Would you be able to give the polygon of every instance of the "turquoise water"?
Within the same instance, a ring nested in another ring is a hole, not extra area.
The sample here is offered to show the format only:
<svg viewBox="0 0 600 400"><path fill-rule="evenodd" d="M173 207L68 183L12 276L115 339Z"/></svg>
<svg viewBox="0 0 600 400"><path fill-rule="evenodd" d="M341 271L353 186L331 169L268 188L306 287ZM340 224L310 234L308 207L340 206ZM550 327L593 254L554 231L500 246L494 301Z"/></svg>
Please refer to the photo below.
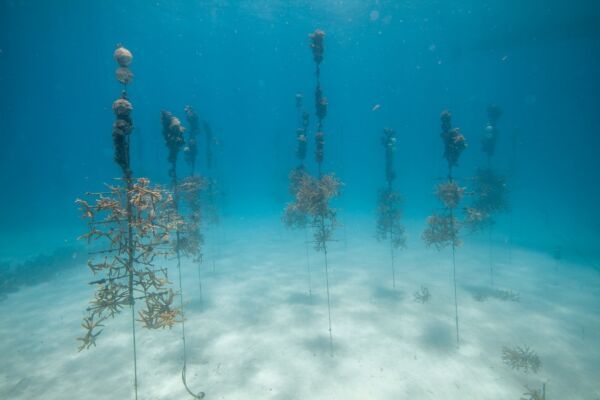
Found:
<svg viewBox="0 0 600 400"><path fill-rule="evenodd" d="M107 324L97 347L78 353L79 325L95 289L85 261L99 248L76 239L88 229L74 200L123 176L114 160L112 104L125 88L115 80L114 48L120 43L133 53L133 81L125 87L132 106L133 131L129 137L131 173L168 188L171 182L160 110L170 110L191 133L183 107L191 105L201 120L196 172L215 183L214 198L202 197L203 262L181 258L182 288L174 253L164 261L176 294L182 294L187 332L188 383L212 398L403 398L519 398L525 390L547 388L546 399L600 399L596 381L600 370L599 326L600 250L599 173L600 7L596 2L448 1L114 1L92 2L0 0L0 184L3 189L0 207L0 333L3 344L0 360L0 397L26 399L43 393L49 398L134 398L129 307ZM338 219L326 252L314 249L313 236L321 227L318 217L303 229L286 229L282 220L286 206L295 199L289 190L289 172L297 166L298 93L309 119L305 168L311 175L334 173L344 184L331 202ZM181 323L156 333L137 322L139 341L145 353L138 359L139 398L158 399L188 396L182 381ZM447 110L468 144L451 173L465 191L462 203L452 211L461 227L461 246L455 248L456 281L453 274L451 245L438 251L421 240L430 214L445 212L434 188L448 176L440 125L441 111ZM393 188L402 196L400 225L405 229L405 247L391 248L387 237L377 240L378 190L387 187L382 132L387 126L395 131ZM474 204L476 170L489 166L506 180L507 206L494 215L494 227L473 233L464 225L464 207ZM320 84L329 105L323 122L324 159L319 169L316 159L315 65L308 35L317 29L325 32ZM528 372L503 362L501 349L527 345L540 357L542 369ZM495 152L489 159L482 150L491 105L501 108ZM180 180L191 173L181 152L177 170ZM460 340L456 342L456 313L464 320ZM432 297L421 304L416 294L425 287ZM212 206L220 221L208 220Z"/></svg>

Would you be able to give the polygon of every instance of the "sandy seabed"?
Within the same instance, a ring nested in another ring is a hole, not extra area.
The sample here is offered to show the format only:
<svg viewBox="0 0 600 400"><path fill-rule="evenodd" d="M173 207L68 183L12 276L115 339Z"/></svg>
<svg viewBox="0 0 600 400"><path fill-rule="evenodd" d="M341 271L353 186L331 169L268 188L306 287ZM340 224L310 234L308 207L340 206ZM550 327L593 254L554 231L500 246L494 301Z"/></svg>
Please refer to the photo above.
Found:
<svg viewBox="0 0 600 400"><path fill-rule="evenodd" d="M338 241L330 243L329 270L333 343L333 357L330 353L323 254L309 250L311 296L304 233L284 229L274 220L229 219L207 233L204 263L199 267L202 285L200 294L198 265L184 259L183 272L188 352L188 382L193 391L206 391L206 399L520 399L526 387L537 388L546 383L547 399L600 399L600 273L588 266L567 260L555 261L550 254L509 246L496 234L492 251L495 290L509 290L519 295L519 301L505 301L494 297L480 298L491 290L489 250L486 240L469 240L456 252L461 346L456 348L451 252L426 249L419 239L420 224L410 225L408 249L396 252L396 289L392 288L389 246L374 239L372 221L351 221L337 231ZM81 256L81 268L60 272L54 280L22 289L0 301L0 399L133 399L133 379L131 317L128 311L107 323L96 348L78 353L76 337L81 334L80 324L93 289L85 283L93 279ZM181 382L182 353L180 325L165 331L149 331L137 326L139 399L190 399ZM513 370L502 362L502 346L528 346L539 355L543 367L536 373ZM431 300L423 305L412 296L424 284L431 293ZM170 277L176 282L176 269L170 260Z"/></svg>

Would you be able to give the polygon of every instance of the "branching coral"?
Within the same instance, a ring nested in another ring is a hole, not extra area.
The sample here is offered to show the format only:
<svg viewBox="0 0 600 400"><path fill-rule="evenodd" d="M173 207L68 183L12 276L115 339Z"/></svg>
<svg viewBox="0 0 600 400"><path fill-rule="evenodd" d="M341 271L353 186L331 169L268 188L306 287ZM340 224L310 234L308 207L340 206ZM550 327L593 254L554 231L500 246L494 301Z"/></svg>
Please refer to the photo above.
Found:
<svg viewBox="0 0 600 400"><path fill-rule="evenodd" d="M472 290L473 298L478 301L482 302L488 300L486 299L491 298L503 301L520 302L520 294L511 290L492 289L485 287L480 288L475 288Z"/></svg>
<svg viewBox="0 0 600 400"><path fill-rule="evenodd" d="M379 190L377 209L377 239L381 241L389 238L390 242L391 267L392 271L392 287L395 288L395 267L394 263L395 259L394 254L395 249L405 246L406 239L405 234L405 229L401 222L402 214L402 196L393 188L393 183L396 177L394 165L394 154L396 146L396 135L394 130L390 128L384 128L381 143L384 149L385 171L385 176L386 186Z"/></svg>
<svg viewBox="0 0 600 400"><path fill-rule="evenodd" d="M427 226L422 235L423 239L427 247L434 246L438 251L448 246L452 246L452 257L455 315L456 337L457 348L460 344L456 278L456 267L455 250L461 243L459 236L459 231L462 224L455 218L455 210L463 196L465 190L457 184L452 175L452 168L458 165L458 159L467 146L466 140L457 127L452 129L450 112L444 110L441 114L441 137L444 144L444 150L443 157L447 160L448 168L447 180L437 185L436 190L436 195L445 207L441 212L430 215L427 219Z"/></svg>
<svg viewBox="0 0 600 400"><path fill-rule="evenodd" d="M452 216L444 214L433 214L427 218L427 228L423 233L422 237L428 247L433 246L438 250L440 250L448 246L452 246L456 247L460 246L461 241L458 235L460 225L457 219Z"/></svg>
<svg viewBox="0 0 600 400"><path fill-rule="evenodd" d="M195 256L198 262L201 258L200 246L203 240L200 230L201 215L200 210L200 192L203 186L203 180L193 175L179 182L177 174L177 161L179 152L184 144L184 129L179 120L168 111L161 111L161 117L163 128L163 136L169 152L168 160L170 164L169 174L171 178L171 184L174 192L173 211L175 215L180 215L180 206L179 201L182 196L189 207L189 212L184 218L180 218L175 228L176 239L174 248L177 262L179 307L181 316L182 342L183 358L182 381L186 389L193 397L198 399L204 397L204 393L195 394L189 388L186 381L187 357L185 327L185 319L182 278L181 263L181 255L188 255ZM146 326L158 327L167 326L171 327L176 321L177 316L168 308L163 307L163 303L170 304L173 302L174 292L169 292L156 297L157 302L150 315L144 315L142 319ZM194 132L189 138L194 141L191 148L194 148L198 119L191 106L185 108L186 115L193 128ZM190 151L187 155L192 166L193 173L197 150L191 150L188 144ZM154 318L157 313L160 319Z"/></svg>
<svg viewBox="0 0 600 400"><path fill-rule="evenodd" d="M546 385L547 384L543 383L541 388L539 389L534 389L530 388L527 386L525 386L526 392L522 394L525 397L521 397L520 400L546 400Z"/></svg>
<svg viewBox="0 0 600 400"><path fill-rule="evenodd" d="M377 214L377 239L380 240L390 239L392 248L396 249L405 246L406 240L405 229L401 222L402 212L402 197L396 191L388 189L383 189L379 191Z"/></svg>
<svg viewBox="0 0 600 400"><path fill-rule="evenodd" d="M194 175L195 171L197 155L198 155L198 147L197 138L199 131L199 119L198 115L190 105L186 105L184 109L189 126L189 136L186 144L184 148L184 153L186 161L189 163L192 171L191 175Z"/></svg>
<svg viewBox="0 0 600 400"><path fill-rule="evenodd" d="M136 315L136 304L141 303L138 316L146 328L153 329L172 327L182 311L172 305L173 292L170 288L166 269L156 265L158 257L169 255L172 249L169 245L170 235L180 223L179 216L174 212L172 196L162 188L151 186L147 178L134 179L130 165L129 146L129 137L133 130L131 115L133 107L128 99L126 89L133 75L128 69L133 57L130 51L119 45L113 55L119 66L116 77L124 89L120 98L114 102L112 108L116 118L112 131L116 163L121 167L123 184L108 186L107 192L87 193L87 198L77 200L83 218L87 220L89 231L80 238L105 246L88 261L88 266L99 279L90 283L96 286L96 293L87 310L88 314L83 320L84 335L77 339L81 340L80 351L96 345L96 341L102 330L103 322L109 318L114 318L126 308L130 308L132 313L131 327L133 340L134 382L135 399L138 397L137 362L137 347L135 337Z"/></svg>
<svg viewBox="0 0 600 400"><path fill-rule="evenodd" d="M294 197L294 201L286 206L283 218L284 223L290 227L304 227L310 224L313 228L313 233L316 250L324 253L328 308L330 351L333 355L333 347L329 285L328 261L327 254L328 250L327 243L332 240L333 231L337 224L336 212L330 205L330 201L339 195L341 183L334 174L323 174L322 168L324 159L325 135L323 128L323 120L326 116L328 103L323 94L320 81L320 65L323 60L325 33L317 28L310 36L310 43L316 68L315 109L317 119L315 139L315 159L318 167L317 176L313 177L306 171L303 164L306 153L306 135L308 124L308 115L304 112L300 117L300 112L302 105L302 96L296 96L296 105L298 110L300 127L297 131L297 137L298 145L296 154L300 160L300 164L290 175L290 190Z"/></svg>
<svg viewBox="0 0 600 400"><path fill-rule="evenodd" d="M443 111L441 115L441 121L442 131L441 135L444 145L444 158L446 158L450 170L453 167L458 165L458 159L467 146L464 136L460 132L460 128L451 128L451 113L448 111Z"/></svg>
<svg viewBox="0 0 600 400"><path fill-rule="evenodd" d="M475 197L470 206L465 209L466 215L466 223L472 231L479 231L486 227L488 227L494 223L493 215L505 211L509 210L508 193L509 195L505 177L497 173L490 168L479 168L473 180L473 193Z"/></svg>
<svg viewBox="0 0 600 400"><path fill-rule="evenodd" d="M419 303L424 304L430 301L431 297L431 296L430 292L428 288L424 286L421 286L420 290L414 292L413 295L414 300Z"/></svg>
<svg viewBox="0 0 600 400"><path fill-rule="evenodd" d="M189 176L179 182L177 190L187 208L185 215L182 220L182 224L179 227L179 232L178 249L186 256L193 257L195 261L201 262L201 246L205 240L201 232L202 216L202 210L200 202L200 195L205 186L205 180L199 176Z"/></svg>
<svg viewBox="0 0 600 400"><path fill-rule="evenodd" d="M166 269L155 266L156 258L170 254L169 242L170 234L179 222L177 215L172 213L172 196L161 188L151 187L148 179L140 178L129 189L118 186L108 186L108 191L99 193L87 193L92 200L77 199L83 217L88 221L89 232L80 237L88 241L104 243L106 247L99 253L101 256L98 261L89 260L88 265L94 274L101 277L91 283L97 286L95 296L87 310L89 314L84 321L85 335L79 339L82 343L80 350L95 345L95 340L101 331L96 331L100 323L121 313L125 307L130 307L134 301L141 300L143 305L139 312L140 317L151 318L156 322L147 328L167 327L163 312L168 311L173 315L178 315L179 310L173 307L160 293L168 292L169 283Z"/></svg>
<svg viewBox="0 0 600 400"><path fill-rule="evenodd" d="M184 144L185 143L183 134L185 130L180 121L177 117L173 116L171 112L162 110L161 113L161 122L163 127L162 134L169 152L168 159L172 166L168 174L172 177L176 174L176 164L178 153Z"/></svg>
<svg viewBox="0 0 600 400"><path fill-rule="evenodd" d="M496 106L490 106L487 111L488 117L488 121L482 141L482 150L487 156L487 168L478 168L473 179L473 188L472 193L473 199L470 205L465 208L465 223L472 232L480 232L487 228L488 232L489 260L490 282L492 287L494 284L494 264L492 254L492 230L495 223L495 214L508 210L508 190L505 177L492 170L491 159L495 152L498 136L497 123L502 113L500 108Z"/></svg>
<svg viewBox="0 0 600 400"><path fill-rule="evenodd" d="M319 251L326 249L326 243L331 240L333 230L337 224L336 211L330 207L329 203L331 199L338 196L342 185L338 178L333 174L324 175L320 179L312 177L311 175L304 173L299 179L294 202L288 204L285 211L283 219L285 224L290 227L302 227L308 223L315 229L314 233L315 249Z"/></svg>
<svg viewBox="0 0 600 400"><path fill-rule="evenodd" d="M458 205L464 196L465 188L459 186L456 181L447 181L441 183L436 186L436 196L444 205L448 209L455 209Z"/></svg>
<svg viewBox="0 0 600 400"><path fill-rule="evenodd" d="M207 222L211 224L218 224L220 219L219 212L219 199L223 194L222 188L220 186L220 182L216 179L213 168L214 166L214 147L218 145L218 141L213 134L212 129L208 121L204 120L202 123L202 131L205 137L205 153L206 169L207 171L204 177L205 183L204 188L202 191L202 203L204 219Z"/></svg>
<svg viewBox="0 0 600 400"><path fill-rule="evenodd" d="M502 349L502 359L504 363L513 369L517 370L521 370L526 373L530 371L537 373L542 365L537 353L532 350L527 346L523 347L518 346L511 348L504 346Z"/></svg>

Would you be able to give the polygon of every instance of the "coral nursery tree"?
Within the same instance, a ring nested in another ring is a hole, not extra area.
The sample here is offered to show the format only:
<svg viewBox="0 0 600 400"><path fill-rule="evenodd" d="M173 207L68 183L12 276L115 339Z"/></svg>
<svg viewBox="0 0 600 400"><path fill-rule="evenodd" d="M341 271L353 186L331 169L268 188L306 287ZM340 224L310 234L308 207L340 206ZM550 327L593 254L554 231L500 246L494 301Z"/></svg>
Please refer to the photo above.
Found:
<svg viewBox="0 0 600 400"><path fill-rule="evenodd" d="M315 157L317 165L317 176L312 176L307 172L302 175L298 182L294 195L294 202L288 204L285 211L284 220L288 226L297 226L298 222L306 218L307 222L313 229L315 250L324 253L325 274L327 295L330 354L333 355L333 343L329 281L328 250L328 244L332 239L333 231L337 224L336 211L330 205L330 201L339 195L341 183L333 173L323 174L325 134L323 130L323 121L326 116L328 103L322 92L320 77L320 66L323 59L325 33L317 28L310 36L310 43L316 68L315 102L317 122L315 138Z"/></svg>
<svg viewBox="0 0 600 400"><path fill-rule="evenodd" d="M128 98L127 85L134 78L129 68L132 58L132 52L119 45L113 55L119 66L116 72L117 80L123 84L122 95L111 105L116 118L113 124L112 135L115 153L115 160L122 172L121 182L107 187L106 191L87 194L88 200L78 199L77 203L88 223L89 231L81 237L98 246L87 264L97 279L90 283L97 288L82 325L86 333L77 340L81 341L80 350L95 346L106 320L116 317L126 309L130 309L133 355L134 395L138 399L136 322L141 322L143 327L150 329L170 328L179 321L180 310L173 306L174 293L168 280L167 269L156 264L160 257L171 254L170 235L178 223L178 216L173 213L173 197L163 189L151 186L147 178L134 178L130 163L130 137L133 131L132 111L133 107Z"/></svg>
<svg viewBox="0 0 600 400"><path fill-rule="evenodd" d="M200 121L199 117L191 107L187 106L185 110L187 119L190 124L190 136L189 143L192 144L192 134L196 140L195 146L200 145L196 134L201 133L204 137L204 172L201 178L200 198L198 205L202 207L202 216L205 229L202 235L203 243L205 238L209 239L206 246L207 251L210 255L213 273L215 271L216 261L216 250L218 243L219 235L220 209L224 194L219 180L215 154L215 149L219 144L219 142L213 133L211 126L207 120ZM194 176L196 170L197 164L194 160L194 165L192 168L192 176ZM191 159L188 157L191 153L186 152L186 160L191 163ZM194 125L198 126L197 132L194 132ZM212 228L209 234L208 228Z"/></svg>
<svg viewBox="0 0 600 400"><path fill-rule="evenodd" d="M185 224L181 227L180 248L198 264L198 272L200 303L202 308L202 281L201 276L202 254L201 247L204 240L201 232L202 220L202 211L200 197L205 185L205 181L203 177L196 172L196 162L198 155L198 147L197 138L199 130L199 117L192 107L188 105L184 109L189 126L189 133L187 142L184 148L185 159L190 167L190 174L181 181L178 185L178 192L187 207L187 211L184 215L184 220Z"/></svg>
<svg viewBox="0 0 600 400"><path fill-rule="evenodd" d="M176 257L179 289L179 296L181 315L183 364L182 373L182 381L189 394L198 399L205 397L203 392L195 393L187 385L187 353L182 279L181 262L182 255L186 254L193 255L199 254L200 250L199 223L196 215L192 214L184 218L180 218L175 230L176 239L174 248ZM171 186L174 193L173 207L174 213L179 214L179 198L183 193L189 201L198 196L201 183L194 180L184 180L181 184L178 180L177 169L178 154L185 144L184 135L185 129L178 118L168 111L161 111L162 134L168 151L168 160L170 167L168 173L171 180ZM192 161L191 166L195 166L195 156L188 154Z"/></svg>
<svg viewBox="0 0 600 400"><path fill-rule="evenodd" d="M205 139L205 151L206 173L204 178L205 182L205 187L203 191L205 200L203 202L203 209L205 212L207 222L216 225L219 223L219 205L218 203L220 195L222 195L220 186L216 176L215 165L215 158L214 149L219 143L212 131L211 126L207 120L203 120L202 125L202 129Z"/></svg>
<svg viewBox="0 0 600 400"><path fill-rule="evenodd" d="M296 130L296 156L298 160L298 165L291 170L289 174L289 191L291 195L295 197L299 190L304 179L307 175L305 164L307 149L307 140L309 120L309 114L303 108L303 97L301 93L296 93L296 106L298 118L298 127ZM284 215L284 223L289 227L300 228L304 230L305 236L305 257L307 266L309 295L312 299L312 283L310 262L309 255L308 226L308 216L304 211L295 209L294 212L286 212Z"/></svg>
<svg viewBox="0 0 600 400"><path fill-rule="evenodd" d="M459 232L461 225L456 216L456 210L464 194L464 188L460 187L453 176L453 167L458 166L458 159L467 146L466 140L458 128L451 128L451 113L444 110L441 115L441 125L442 131L441 136L444 146L443 157L447 160L448 172L447 178L436 186L436 195L443 205L443 209L429 216L427 220L427 226L422 237L428 247L434 246L438 251L448 246L452 247L452 267L454 294L456 337L457 348L460 344L459 324L456 279L456 249L460 244Z"/></svg>
<svg viewBox="0 0 600 400"><path fill-rule="evenodd" d="M473 179L473 187L472 194L474 198L471 204L465 209L466 213L466 223L470 230L474 232L488 230L489 263L490 277L490 283L493 288L494 284L494 273L492 233L493 227L495 223L495 214L508 210L508 191L505 177L492 168L492 158L495 154L499 133L497 124L502 112L498 106L492 105L487 109L488 121L482 141L482 150L486 156L487 162L487 167L482 167L478 168Z"/></svg>
<svg viewBox="0 0 600 400"><path fill-rule="evenodd" d="M394 165L394 154L396 147L396 138L395 131L390 128L385 128L381 139L381 143L384 148L385 164L385 177L386 183L385 187L379 190L377 209L377 239L380 241L388 239L390 246L390 251L392 275L392 286L395 290L396 283L395 276L395 250L405 246L406 237L404 227L401 222L402 214L402 196L393 188L393 183L396 177Z"/></svg>

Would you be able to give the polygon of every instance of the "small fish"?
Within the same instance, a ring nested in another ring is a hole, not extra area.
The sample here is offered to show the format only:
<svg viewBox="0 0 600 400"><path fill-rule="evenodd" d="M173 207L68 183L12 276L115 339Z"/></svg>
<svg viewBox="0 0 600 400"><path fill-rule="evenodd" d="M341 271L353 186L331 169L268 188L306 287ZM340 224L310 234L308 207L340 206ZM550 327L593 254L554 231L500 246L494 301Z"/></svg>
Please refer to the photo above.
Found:
<svg viewBox="0 0 600 400"><path fill-rule="evenodd" d="M371 112L372 110L373 112L378 110L381 106L380 104L375 104L372 108Z"/></svg>

